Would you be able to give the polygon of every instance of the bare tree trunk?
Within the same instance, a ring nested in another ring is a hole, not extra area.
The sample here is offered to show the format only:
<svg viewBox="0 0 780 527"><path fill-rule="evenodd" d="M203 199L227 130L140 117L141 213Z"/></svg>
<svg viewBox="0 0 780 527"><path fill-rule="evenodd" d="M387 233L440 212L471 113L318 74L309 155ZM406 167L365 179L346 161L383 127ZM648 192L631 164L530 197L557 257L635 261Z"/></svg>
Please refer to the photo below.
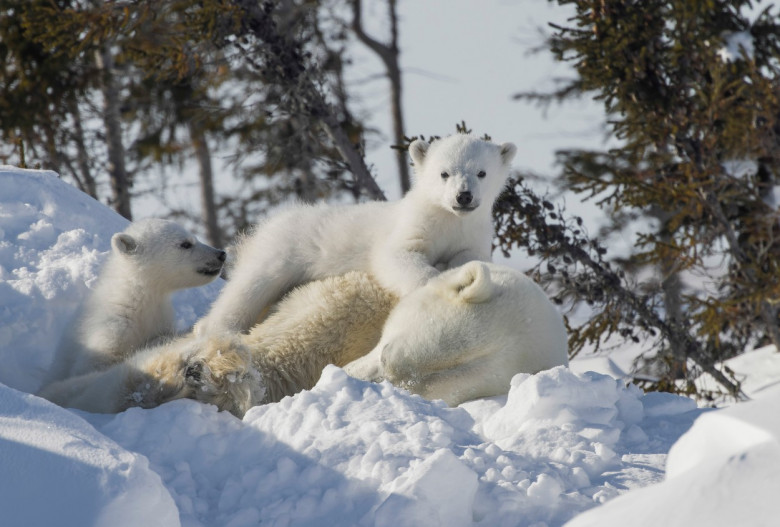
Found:
<svg viewBox="0 0 780 527"><path fill-rule="evenodd" d="M129 186L130 184L125 165L125 153L122 141L119 104L119 97L113 73L113 60L109 44L105 44L102 50L96 53L97 66L101 71L102 90L104 101L103 115L108 153L109 173L112 192L112 204L114 209L128 220L132 220Z"/></svg>
<svg viewBox="0 0 780 527"><path fill-rule="evenodd" d="M89 165L89 155L87 151L84 139L84 132L80 112L78 107L78 103L72 101L70 111L74 120L74 138L77 150L77 163L81 177L81 181L83 186L82 190L92 197L98 200L96 184Z"/></svg>
<svg viewBox="0 0 780 527"><path fill-rule="evenodd" d="M221 231L219 227L214 193L213 176L213 171L210 151L205 134L199 127L190 123L189 127L191 139L199 167L199 174L201 194L201 209L202 219L205 225L209 244L215 247L222 247L223 243Z"/></svg>
<svg viewBox="0 0 780 527"><path fill-rule="evenodd" d="M391 115L393 123L393 138L394 144L399 145L403 143L405 136L405 129L402 106L402 90L401 73L399 61L398 34L398 20L396 8L396 0L388 0L388 7L391 29L391 39L389 44L382 44L365 33L362 24L362 0L352 0L353 18L352 27L359 40L377 54L385 65L387 76L390 82L391 94ZM408 163L405 150L396 149L396 158L398 166L401 190L405 194L411 187Z"/></svg>

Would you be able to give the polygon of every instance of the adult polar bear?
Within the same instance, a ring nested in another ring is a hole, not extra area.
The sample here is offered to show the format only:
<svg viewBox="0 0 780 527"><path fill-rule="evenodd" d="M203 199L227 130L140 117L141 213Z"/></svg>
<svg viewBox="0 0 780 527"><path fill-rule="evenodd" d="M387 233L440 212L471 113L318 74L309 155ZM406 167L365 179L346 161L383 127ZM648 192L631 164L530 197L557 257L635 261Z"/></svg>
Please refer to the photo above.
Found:
<svg viewBox="0 0 780 527"><path fill-rule="evenodd" d="M205 335L246 331L262 318L264 310L293 287L310 281L354 271L368 272L384 287L400 296L406 295L439 274L440 269L456 267L471 260L490 261L493 234L492 205L505 185L516 149L512 143L497 144L464 134L458 134L429 143L416 140L408 148L415 165L415 184L401 200L393 202L373 202L344 206L320 205L298 205L270 218L238 245L236 264L229 281L205 318L196 324L196 333Z"/></svg>
<svg viewBox="0 0 780 527"><path fill-rule="evenodd" d="M441 399L453 406L476 398L507 394L512 377L518 373L534 373L568 363L566 330L560 314L541 288L522 272L496 264L473 261L434 277L424 286L405 296L385 321L380 341L371 352L347 365L344 370L353 377L377 382L385 380L429 399Z"/></svg>

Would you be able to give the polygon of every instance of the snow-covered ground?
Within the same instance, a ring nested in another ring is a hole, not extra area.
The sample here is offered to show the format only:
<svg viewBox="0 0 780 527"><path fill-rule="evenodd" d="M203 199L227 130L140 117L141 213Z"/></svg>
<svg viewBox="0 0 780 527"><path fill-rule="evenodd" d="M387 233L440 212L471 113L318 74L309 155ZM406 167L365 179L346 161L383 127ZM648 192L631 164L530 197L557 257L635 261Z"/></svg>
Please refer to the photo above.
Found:
<svg viewBox="0 0 780 527"><path fill-rule="evenodd" d="M559 526L574 518L572 525L776 525L780 512L775 496L780 490L780 388L772 386L780 377L779 354L765 348L739 358L733 369L751 380L745 384L757 400L722 410L702 410L689 398L657 393L646 394L609 375L585 371L592 368L619 376L619 370L607 360L575 361L571 368L514 377L509 396L471 402L455 408L422 399L388 385L360 382L329 366L315 389L251 411L242 420L190 400L176 401L151 410L132 409L118 415L96 415L62 409L34 396L52 356L60 334L98 272L113 233L124 228L126 221L49 173L0 167L0 478L0 526L199 526L232 527L256 525ZM204 313L220 288L220 283L176 296L179 323L184 329Z"/></svg>

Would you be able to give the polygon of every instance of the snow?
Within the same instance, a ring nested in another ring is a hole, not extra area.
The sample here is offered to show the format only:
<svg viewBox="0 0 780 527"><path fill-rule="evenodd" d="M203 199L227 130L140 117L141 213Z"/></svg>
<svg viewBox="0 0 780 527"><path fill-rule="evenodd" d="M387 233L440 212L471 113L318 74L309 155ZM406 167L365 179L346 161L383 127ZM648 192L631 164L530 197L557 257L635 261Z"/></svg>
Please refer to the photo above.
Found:
<svg viewBox="0 0 780 527"><path fill-rule="evenodd" d="M746 58L752 61L754 54L754 44L752 35L746 31L732 32L723 35L724 40L723 45L717 52L723 62L733 62Z"/></svg>
<svg viewBox="0 0 780 527"><path fill-rule="evenodd" d="M637 527L662 525L669 527L700 525L729 527L734 525L769 526L777 525L779 508L774 497L780 486L780 417L776 411L780 400L780 388L773 388L759 399L702 415L697 419L692 428L675 443L668 455L665 481L661 484L629 493L600 508L584 514L569 523L570 527L622 525L630 516L632 525Z"/></svg>
<svg viewBox="0 0 780 527"><path fill-rule="evenodd" d="M780 383L780 354L776 352L774 346L767 346L742 354L727 361L726 365L733 374L737 380L741 382L741 389L750 398L759 397L766 390ZM724 391L709 374L704 374L696 380L697 389L705 391L720 392Z"/></svg>
<svg viewBox="0 0 780 527"><path fill-rule="evenodd" d="M626 381L620 367L605 357L531 375L516 375L506 396L473 401L452 409L440 401L428 401L390 385L362 382L329 365L314 388L276 403L251 409L242 420L195 401L178 400L150 410L134 408L117 415L100 415L62 409L33 395L52 359L59 335L95 278L109 248L111 235L127 225L124 219L60 181L54 173L0 167L0 476L0 524L12 526L160 525L189 527L270 525L527 526L592 525L653 525L734 524L769 525L780 509L773 497L780 488L780 419L776 412L780 391L770 386L780 374L773 350L755 350L728 366L752 379L752 368L764 368L765 377L754 387L759 399L722 410L704 410L686 397L659 393L646 394ZM216 283L175 297L179 327L186 328L204 313L222 285Z"/></svg>

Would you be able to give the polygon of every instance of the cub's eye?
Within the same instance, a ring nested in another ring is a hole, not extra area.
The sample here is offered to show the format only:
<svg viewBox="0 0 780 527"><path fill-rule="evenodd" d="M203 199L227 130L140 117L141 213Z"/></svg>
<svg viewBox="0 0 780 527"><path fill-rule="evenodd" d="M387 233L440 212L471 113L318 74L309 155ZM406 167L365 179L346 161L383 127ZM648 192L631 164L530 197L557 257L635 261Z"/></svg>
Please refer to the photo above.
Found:
<svg viewBox="0 0 780 527"><path fill-rule="evenodd" d="M479 171L477 175L478 178L484 178L486 177L486 173L483 169L483 171Z"/></svg>
<svg viewBox="0 0 780 527"><path fill-rule="evenodd" d="M450 176L449 175L446 171L441 173L441 177L442 179L446 179Z"/></svg>
<svg viewBox="0 0 780 527"><path fill-rule="evenodd" d="M190 249L194 246L193 245L190 241L185 241L180 244L180 248L185 249Z"/></svg>

